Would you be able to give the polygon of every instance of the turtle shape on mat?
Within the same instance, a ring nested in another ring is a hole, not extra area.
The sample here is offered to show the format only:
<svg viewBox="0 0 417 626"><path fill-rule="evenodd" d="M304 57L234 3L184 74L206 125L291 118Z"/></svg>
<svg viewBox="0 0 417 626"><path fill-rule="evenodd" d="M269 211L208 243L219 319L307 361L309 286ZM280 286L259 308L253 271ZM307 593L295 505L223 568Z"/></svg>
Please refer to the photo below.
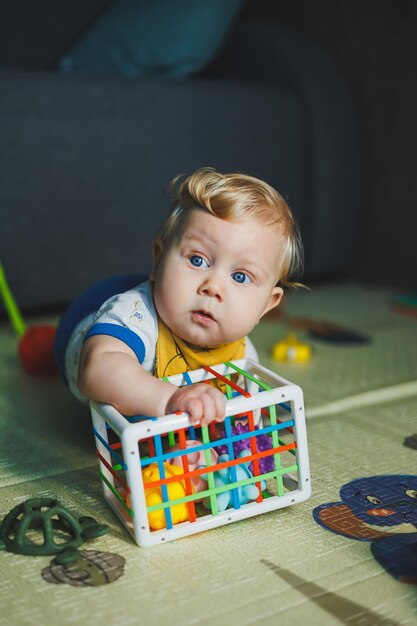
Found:
<svg viewBox="0 0 417 626"><path fill-rule="evenodd" d="M56 499L39 497L26 500L15 507L4 517L0 527L0 550L5 549L13 553L37 556L58 555L55 559L57 563L69 563L79 559L79 554L77 548L85 541L107 534L109 527L105 524L99 524L91 517L84 516L77 519Z"/></svg>

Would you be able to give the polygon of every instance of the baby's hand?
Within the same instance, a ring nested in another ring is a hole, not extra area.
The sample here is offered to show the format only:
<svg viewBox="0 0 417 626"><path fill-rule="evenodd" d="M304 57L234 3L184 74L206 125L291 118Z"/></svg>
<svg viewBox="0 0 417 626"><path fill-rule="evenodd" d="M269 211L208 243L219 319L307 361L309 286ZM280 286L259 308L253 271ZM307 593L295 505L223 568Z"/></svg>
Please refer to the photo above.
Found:
<svg viewBox="0 0 417 626"><path fill-rule="evenodd" d="M177 411L184 411L189 413L190 417L190 422L194 425L199 422L202 425L207 425L213 421L224 421L225 417L225 397L219 390L214 387L204 383L199 383L180 388L173 394L167 404L166 411L167 414Z"/></svg>

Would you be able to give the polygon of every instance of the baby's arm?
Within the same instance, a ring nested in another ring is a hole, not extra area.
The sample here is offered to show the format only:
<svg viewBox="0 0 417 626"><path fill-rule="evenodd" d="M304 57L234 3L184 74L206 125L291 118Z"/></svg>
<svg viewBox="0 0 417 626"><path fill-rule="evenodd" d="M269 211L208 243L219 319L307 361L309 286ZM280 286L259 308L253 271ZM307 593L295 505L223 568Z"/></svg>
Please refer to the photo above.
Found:
<svg viewBox="0 0 417 626"><path fill-rule="evenodd" d="M223 421L225 414L225 398L219 390L204 383L197 384L181 388L154 377L143 368L134 352L123 342L113 337L102 335L95 335L86 340L81 352L78 376L78 389L89 398L101 402L111 404L124 415L137 415L160 416L178 411L187 411L190 415L190 421L194 424L198 422L205 425L214 420Z"/></svg>

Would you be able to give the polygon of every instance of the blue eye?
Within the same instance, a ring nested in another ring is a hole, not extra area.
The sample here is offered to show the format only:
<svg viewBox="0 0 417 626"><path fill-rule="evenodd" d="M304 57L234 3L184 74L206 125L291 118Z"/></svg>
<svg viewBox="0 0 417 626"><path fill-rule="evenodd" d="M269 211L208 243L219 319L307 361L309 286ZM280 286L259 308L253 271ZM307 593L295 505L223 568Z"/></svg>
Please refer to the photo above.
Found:
<svg viewBox="0 0 417 626"><path fill-rule="evenodd" d="M236 272L232 274L233 281L234 280L240 284L248 284L252 281L251 280L249 276L243 272Z"/></svg>
<svg viewBox="0 0 417 626"><path fill-rule="evenodd" d="M192 255L189 259L190 263L195 267L200 268L205 268L209 267L207 262L204 258L199 255Z"/></svg>

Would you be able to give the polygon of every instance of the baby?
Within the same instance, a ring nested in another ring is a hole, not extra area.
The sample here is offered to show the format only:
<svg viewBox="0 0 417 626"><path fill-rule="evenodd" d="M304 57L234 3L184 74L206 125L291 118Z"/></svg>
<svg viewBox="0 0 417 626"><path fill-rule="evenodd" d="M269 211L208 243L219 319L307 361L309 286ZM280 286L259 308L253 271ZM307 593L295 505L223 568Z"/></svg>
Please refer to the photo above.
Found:
<svg viewBox="0 0 417 626"><path fill-rule="evenodd" d="M157 233L153 243L153 267L149 280L106 301L99 310L81 320L71 335L65 354L66 377L74 394L83 401L90 399L113 405L124 415L160 416L177 411L188 411L191 424L207 425L212 421L223 421L225 413L225 395L216 387L202 383L179 388L160 379L170 375L247 356L256 359L256 351L247 336L263 316L280 303L284 287L297 285L291 278L302 264L302 248L296 225L286 202L271 186L256 178L241 174L222 174L211 168L201 168L187 178L178 177L171 182L176 199L173 211Z"/></svg>

